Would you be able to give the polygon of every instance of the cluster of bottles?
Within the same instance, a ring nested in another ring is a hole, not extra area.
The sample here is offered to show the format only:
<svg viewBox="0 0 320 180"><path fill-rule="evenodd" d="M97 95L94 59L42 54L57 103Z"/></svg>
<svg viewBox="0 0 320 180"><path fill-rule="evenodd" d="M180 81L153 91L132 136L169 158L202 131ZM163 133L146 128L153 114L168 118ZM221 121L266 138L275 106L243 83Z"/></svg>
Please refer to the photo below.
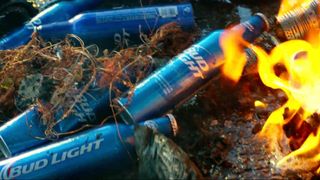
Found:
<svg viewBox="0 0 320 180"><path fill-rule="evenodd" d="M42 11L22 27L0 39L0 50L10 49L18 47L27 43L30 39L33 32L37 30L44 39L53 41L55 40L64 38L67 34L73 34L77 35L87 43L94 43L100 45L101 47L110 49L118 47L124 47L134 43L139 43L139 39L137 35L141 33L150 34L154 32L154 30L167 23L175 21L182 27L186 29L189 29L194 26L194 21L192 7L190 4L177 4L166 6L149 6L138 8L125 8L113 10L89 12L80 14L82 11L93 9L103 2L103 0L94 0L90 1L86 0L75 0L71 1L63 1L55 4Z"/></svg>
<svg viewBox="0 0 320 180"><path fill-rule="evenodd" d="M125 162L130 158L123 159L126 149L122 144L131 144L128 151L132 151L132 126L127 126L123 124L120 128L121 133L125 134L124 139L115 138L117 133L115 125L107 125L101 128L86 131L56 143L38 148L39 146L48 144L48 139L37 139L33 137L43 137L43 128L40 124L40 116L36 107L29 110L0 127L0 149L9 159L0 162L0 176L5 179L21 177L25 178L36 177L50 177L55 173L68 173L64 171L53 171L53 168L63 169L73 167L72 170L80 172L88 167L96 167L104 162L109 163L118 161ZM147 121L149 126L167 134L175 132L177 127L172 115L168 115L159 119L163 115L196 92L217 74L217 60L224 57L220 44L221 37L226 31L218 29L174 58L166 65L148 77L134 88L129 99L126 94L114 101L120 106L119 117L129 125L136 125L147 119L158 118L154 121ZM50 7L50 11L44 11L34 18L20 30L0 41L0 49L12 48L23 44L27 38L22 41L21 35L28 38L31 32L35 29L46 38L52 38L62 36L68 33L74 33L87 40L97 40L102 37L113 36L120 30L120 37L126 36L131 33L147 31L150 24L162 25L168 22L177 21L182 27L189 28L194 26L193 10L191 4L178 4L166 6L156 6L140 8L85 13L72 17L76 14L85 9L96 6L100 1L75 0L75 1L62 2ZM258 13L245 22L233 27L233 31L240 31L244 40L251 42L270 28L269 20L262 14ZM292 14L276 18L276 26L282 29L287 39L301 37L305 31L314 21L313 16L302 15L297 9L296 16L303 20L303 27L299 28L299 32L292 30L297 26L302 27ZM97 115L101 111L105 111L98 120L112 113L107 111L109 105L108 100L115 98L109 96L107 92L96 92L98 98L94 99L89 103ZM71 116L57 131L64 132L74 129L83 121ZM314 6L319 2L315 0L310 8L304 11L318 13ZM109 167L113 169L114 163ZM107 145L103 144L108 140Z"/></svg>

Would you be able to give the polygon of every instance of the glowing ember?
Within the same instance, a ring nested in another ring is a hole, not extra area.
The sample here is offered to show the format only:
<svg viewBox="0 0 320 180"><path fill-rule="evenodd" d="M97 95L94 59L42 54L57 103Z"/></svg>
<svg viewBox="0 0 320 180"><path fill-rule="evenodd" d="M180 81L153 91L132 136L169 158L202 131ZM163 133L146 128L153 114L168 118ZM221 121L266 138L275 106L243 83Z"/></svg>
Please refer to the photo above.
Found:
<svg viewBox="0 0 320 180"><path fill-rule="evenodd" d="M254 102L254 106L256 107L265 108L268 106L266 104L261 101L257 100Z"/></svg>

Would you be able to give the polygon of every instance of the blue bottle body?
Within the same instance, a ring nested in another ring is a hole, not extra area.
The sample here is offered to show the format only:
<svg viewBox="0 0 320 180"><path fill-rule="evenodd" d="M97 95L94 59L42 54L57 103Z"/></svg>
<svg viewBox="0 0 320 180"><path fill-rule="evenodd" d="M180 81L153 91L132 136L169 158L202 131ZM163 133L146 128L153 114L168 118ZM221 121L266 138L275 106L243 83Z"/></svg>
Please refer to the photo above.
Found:
<svg viewBox="0 0 320 180"><path fill-rule="evenodd" d="M0 161L0 179L50 179L68 176L85 174L93 169L96 174L100 169L105 173L124 169L135 163L136 157L134 146L134 133L133 126L129 126L122 124L117 125L114 124L110 125L106 125L102 127L86 131L79 134L56 143L53 143L8 159ZM140 125L146 125L166 135L173 135L173 125L175 124L175 120L166 116L142 123ZM120 133L122 142L119 137Z"/></svg>
<svg viewBox="0 0 320 180"><path fill-rule="evenodd" d="M4 155L8 157L18 154L34 147L48 142L48 139L45 134L46 127L41 121L41 115L39 112L37 107L32 107L20 115L11 120L0 127L0 135L2 139L0 142L6 144L8 150ZM82 98L80 102L76 104L77 107L74 112L55 126L54 129L57 133L64 133L75 129L85 124L91 124L106 117L111 114L109 99L110 95L108 89L90 89ZM57 114L55 119L59 119L61 116L61 114Z"/></svg>
<svg viewBox="0 0 320 180"><path fill-rule="evenodd" d="M139 35L140 33L149 34L154 33L160 26L170 22L177 22L182 28L187 29L193 28L195 24L193 14L192 5L188 3L164 6L155 6L139 8L123 9L113 10L98 12L91 12L78 15L68 21L43 25L37 28L39 33L44 39L51 40L64 38L68 34L73 34L77 35L87 43L94 43L103 44L107 48L112 48L120 46L125 47L140 40Z"/></svg>
<svg viewBox="0 0 320 180"><path fill-rule="evenodd" d="M147 78L134 89L131 97L129 98L124 97L117 100L118 104L123 108L123 112L120 114L126 122L131 123L134 121L138 122L144 119L147 119L161 115L173 108L194 93L216 75L217 71L217 60L224 57L221 49L219 41L223 31L215 31L207 37L183 52L183 53L174 58L171 62ZM243 38L249 42L251 42L263 32L267 27L267 23L264 16L262 14L251 17L249 21L234 27L234 29L245 30Z"/></svg>
<svg viewBox="0 0 320 180"><path fill-rule="evenodd" d="M15 48L22 45L27 43L30 40L32 32L34 31L34 28L42 24L52 23L53 22L64 21L68 20L77 14L87 9L91 9L95 7L100 4L104 0L74 0L72 1L63 1L55 4L46 9L41 12L36 16L29 21L29 22L19 29L15 31L0 39L0 50L10 49Z"/></svg>

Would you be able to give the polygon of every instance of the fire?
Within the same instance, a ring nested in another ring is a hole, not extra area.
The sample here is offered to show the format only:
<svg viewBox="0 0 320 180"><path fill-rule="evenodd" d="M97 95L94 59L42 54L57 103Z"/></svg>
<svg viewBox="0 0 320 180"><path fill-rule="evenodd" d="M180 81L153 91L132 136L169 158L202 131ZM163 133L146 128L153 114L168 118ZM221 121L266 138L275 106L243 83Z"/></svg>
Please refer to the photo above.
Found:
<svg viewBox="0 0 320 180"><path fill-rule="evenodd" d="M289 11L293 10L294 8L304 6L304 7L308 7L312 1L313 0L282 0L278 14L278 16L281 16Z"/></svg>
<svg viewBox="0 0 320 180"><path fill-rule="evenodd" d="M252 45L248 45L231 33L226 34L220 43L225 55L223 70L223 74L236 82L240 77L243 69L245 65L243 46L250 48L256 53L258 60L258 71L262 82L270 88L283 90L287 97L287 102L278 109L272 112L257 137L267 140L271 151L275 156L277 162L276 167L283 169L288 169L298 171L313 171L320 174L320 115L320 76L320 30L313 32L309 32L307 40L292 40L284 42L277 46L268 54L262 48ZM285 0L282 5L279 14L284 13L298 6L307 6L312 0L297 0L295 1ZM264 106L260 102L256 101L256 106Z"/></svg>
<svg viewBox="0 0 320 180"><path fill-rule="evenodd" d="M242 74L243 69L246 64L246 55L244 51L243 52L244 47L247 43L242 39L242 35L244 31L244 29L235 29L231 28L231 29L225 31L220 40L220 42L224 56L224 64L222 68L222 73L226 76L231 80L235 82L238 82Z"/></svg>
<svg viewBox="0 0 320 180"><path fill-rule="evenodd" d="M309 171L314 170L320 167L320 157L318 154L320 151L320 136L318 132L318 124L311 121L306 121L311 118L314 113L320 112L320 63L319 58L320 50L318 33L312 35L313 38L312 43L304 40L293 40L282 43L273 49L270 55L266 54L260 47L252 47L258 57L258 71L261 79L264 84L274 89L281 89L286 93L288 100L283 106L272 113L267 120L262 130L259 135L269 140L271 149L279 159L277 166L284 169L304 171ZM286 69L278 75L275 70L277 66L281 66ZM313 40L317 37L317 41Z"/></svg>

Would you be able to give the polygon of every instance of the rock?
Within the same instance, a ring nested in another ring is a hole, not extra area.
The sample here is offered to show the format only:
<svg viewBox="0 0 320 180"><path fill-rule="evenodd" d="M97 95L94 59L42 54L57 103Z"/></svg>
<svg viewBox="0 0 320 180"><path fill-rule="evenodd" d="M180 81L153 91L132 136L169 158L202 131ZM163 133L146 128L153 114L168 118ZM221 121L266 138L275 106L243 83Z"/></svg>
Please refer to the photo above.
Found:
<svg viewBox="0 0 320 180"><path fill-rule="evenodd" d="M212 120L210 123L210 126L215 126L219 124L218 120L214 119L216 120Z"/></svg>
<svg viewBox="0 0 320 180"><path fill-rule="evenodd" d="M228 120L227 119L224 123L224 126L228 128L231 128L232 126L232 121Z"/></svg>
<svg viewBox="0 0 320 180"><path fill-rule="evenodd" d="M256 124L255 125L252 129L252 134L257 134L262 128L261 124L258 123Z"/></svg>

